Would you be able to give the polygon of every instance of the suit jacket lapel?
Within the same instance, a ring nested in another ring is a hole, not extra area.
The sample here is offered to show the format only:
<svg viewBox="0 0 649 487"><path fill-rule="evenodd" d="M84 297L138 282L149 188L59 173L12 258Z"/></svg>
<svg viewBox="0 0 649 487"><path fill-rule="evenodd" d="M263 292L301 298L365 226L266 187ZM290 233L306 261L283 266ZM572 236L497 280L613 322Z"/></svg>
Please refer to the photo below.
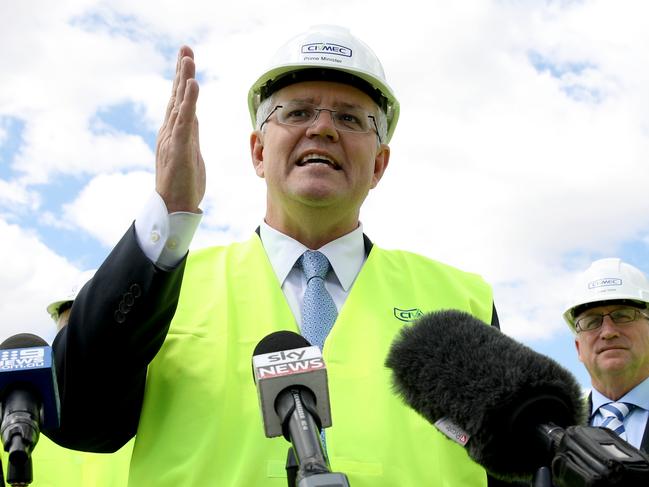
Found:
<svg viewBox="0 0 649 487"><path fill-rule="evenodd" d="M649 421L647 421L643 437L641 444L640 449L641 450L646 453L649 453Z"/></svg>

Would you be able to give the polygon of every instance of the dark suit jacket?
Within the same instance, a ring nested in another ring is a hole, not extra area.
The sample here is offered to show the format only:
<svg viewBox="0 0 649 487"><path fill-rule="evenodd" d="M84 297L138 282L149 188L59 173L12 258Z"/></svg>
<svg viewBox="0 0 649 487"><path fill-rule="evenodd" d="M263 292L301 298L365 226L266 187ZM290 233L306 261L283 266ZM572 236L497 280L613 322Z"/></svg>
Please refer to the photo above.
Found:
<svg viewBox="0 0 649 487"><path fill-rule="evenodd" d="M178 301L185 260L173 271L164 271L152 264L139 247L132 225L98 270L91 281L82 288L73 305L68 326L59 332L53 344L61 405L61 424L59 430L43 432L62 446L85 451L114 452L136 434L143 397L147 367L162 345Z"/></svg>

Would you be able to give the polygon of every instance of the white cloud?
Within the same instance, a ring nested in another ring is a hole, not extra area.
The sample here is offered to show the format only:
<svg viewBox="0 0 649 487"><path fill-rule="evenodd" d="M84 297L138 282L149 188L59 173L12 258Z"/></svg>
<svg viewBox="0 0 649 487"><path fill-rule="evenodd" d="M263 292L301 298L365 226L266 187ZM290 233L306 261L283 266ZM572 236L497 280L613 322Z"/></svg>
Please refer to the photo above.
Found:
<svg viewBox="0 0 649 487"><path fill-rule="evenodd" d="M649 212L646 194L647 118L639 113L636 95L628 90L634 77L644 79L649 69L638 74L610 69L609 59L641 59L643 54L624 43L616 44L592 27L578 35L571 31L581 8L586 16L602 4L571 6L568 14L525 9L511 8L459 12L438 19L429 36L412 21L400 44L412 47L397 60L394 83L404 108L393 146L391 168L362 214L364 223L376 240L390 246L404 246L481 273L496 284L496 300L506 330L526 340L551 335L563 325L559 317L566 286L556 285L571 275L561 268L567 254L578 250L582 253L615 252L623 241L634 238ZM593 67L560 79L534 69L526 54L534 48L556 62L585 63ZM563 91L568 84L601 94L601 99L571 98ZM637 30L636 45L647 46L645 30Z"/></svg>
<svg viewBox="0 0 649 487"><path fill-rule="evenodd" d="M0 314L3 320L3 325L0 329L0 341L16 333L33 333L49 341L54 337L55 325L47 313L46 307L55 297L64 294L80 272L64 258L54 253L41 242L36 235L26 232L16 225L9 224L0 218L0 253L3 257L0 278Z"/></svg>
<svg viewBox="0 0 649 487"><path fill-rule="evenodd" d="M125 174L121 173L103 174L95 177L83 188L76 199L71 203L64 205L63 220L80 228L94 237L106 247L114 246L132 222L154 189L154 174L147 172L137 171Z"/></svg>
<svg viewBox="0 0 649 487"><path fill-rule="evenodd" d="M153 154L141 138L118 130L97 133L92 130L98 109L131 103L142 110L142 131L157 131L168 98L176 48L184 42L193 45L201 81L199 112L202 146L208 177L204 220L192 247L247 237L264 215L264 182L254 176L248 152L249 119L245 104L247 90L275 49L290 36L311 24L343 22L377 51L403 108L392 146L392 159L385 178L371 195L361 215L367 233L378 245L410 249L482 274L495 285L496 301L505 331L529 340L560 336L562 307L573 270L586 267L591 255L617 253L623 243L649 233L649 199L645 197L649 148L649 65L645 62L649 33L646 28L648 5L632 1L522 2L476 0L460 2L430 1L430 15L421 15L420 1L375 1L368 11L368 2L333 0L326 5L305 1L297 9L294 1L241 1L224 7L220 2L189 1L183 2L77 1L8 3L0 20L0 42L14 47L0 51L3 74L0 115L16 117L25 122L24 141L13 165L18 182L0 181L0 199L16 206L38 207L38 189L60 173L91 175L93 179L64 210L40 208L41 223L82 229L107 246L113 246L152 189Z"/></svg>
<svg viewBox="0 0 649 487"><path fill-rule="evenodd" d="M24 185L15 181L7 181L0 179L0 207L5 207L11 209L12 212L22 212L25 206L30 209L37 209L40 203L40 198L37 192L28 190Z"/></svg>
<svg viewBox="0 0 649 487"><path fill-rule="evenodd" d="M1 118L0 121L0 145L2 145L6 140L8 135L8 131L5 126L4 128Z"/></svg>
<svg viewBox="0 0 649 487"><path fill-rule="evenodd" d="M121 37L114 37L102 32L94 33L86 31L71 22L74 17L82 14L93 2L68 2L51 5L46 2L21 2L3 16L1 40L13 48L1 50L0 57L3 67L3 89L0 93L0 114L15 117L24 122L23 145L15 156L12 169L22 175L22 181L32 184L48 182L51 173L93 174L126 168L150 167L154 156L140 137L117 132L97 134L91 131L91 120L99 109L128 102L141 104L146 115L143 123L151 130L153 124L146 101L163 83L164 59L151 42L137 42Z"/></svg>

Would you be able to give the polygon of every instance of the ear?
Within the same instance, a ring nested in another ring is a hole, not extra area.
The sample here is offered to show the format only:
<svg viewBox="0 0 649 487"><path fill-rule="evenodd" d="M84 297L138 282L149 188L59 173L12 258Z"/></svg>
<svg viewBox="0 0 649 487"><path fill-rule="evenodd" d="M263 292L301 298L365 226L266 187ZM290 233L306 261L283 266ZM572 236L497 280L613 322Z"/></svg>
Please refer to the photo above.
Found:
<svg viewBox="0 0 649 487"><path fill-rule="evenodd" d="M263 150L263 135L261 131L256 130L251 133L250 139L250 149L253 166L257 175L262 178L264 177Z"/></svg>
<svg viewBox="0 0 649 487"><path fill-rule="evenodd" d="M371 187L372 189L376 187L381 179L388 165L390 157L390 147L386 144L381 144L378 150L374 160L374 172Z"/></svg>
<svg viewBox="0 0 649 487"><path fill-rule="evenodd" d="M575 345L577 353L578 359L583 363L584 361L581 354L580 347L580 343L578 338L575 338Z"/></svg>

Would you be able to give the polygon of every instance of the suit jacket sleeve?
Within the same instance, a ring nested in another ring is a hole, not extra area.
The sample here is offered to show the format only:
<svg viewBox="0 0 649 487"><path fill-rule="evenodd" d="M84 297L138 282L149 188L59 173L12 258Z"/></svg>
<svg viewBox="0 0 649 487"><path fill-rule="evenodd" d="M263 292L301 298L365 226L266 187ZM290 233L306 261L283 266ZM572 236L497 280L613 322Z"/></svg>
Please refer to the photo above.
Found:
<svg viewBox="0 0 649 487"><path fill-rule="evenodd" d="M185 263L185 259L173 270L167 271L156 267L142 252L137 242L134 226L132 225L98 270L92 280L84 286L75 300L71 311L69 324L57 336L53 345L61 404L61 423L58 430L44 432L62 446L87 451L114 452L135 435L143 399L147 367L162 345L176 309Z"/></svg>

